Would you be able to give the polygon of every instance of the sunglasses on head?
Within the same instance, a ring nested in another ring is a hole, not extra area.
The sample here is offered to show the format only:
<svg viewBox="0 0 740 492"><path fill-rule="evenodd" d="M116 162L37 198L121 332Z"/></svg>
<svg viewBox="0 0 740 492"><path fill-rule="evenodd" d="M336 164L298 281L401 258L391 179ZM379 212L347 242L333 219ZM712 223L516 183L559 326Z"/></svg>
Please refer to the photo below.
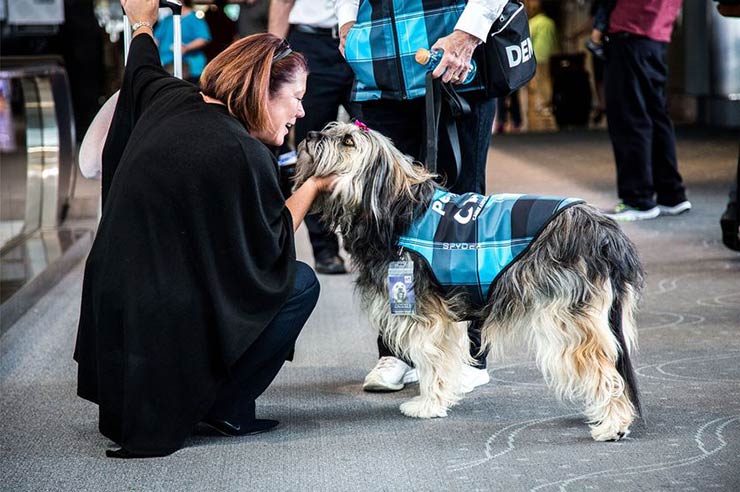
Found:
<svg viewBox="0 0 740 492"><path fill-rule="evenodd" d="M281 60L291 54L293 51L290 46L286 40L282 40L281 44L278 47L275 51L272 61L273 64Z"/></svg>

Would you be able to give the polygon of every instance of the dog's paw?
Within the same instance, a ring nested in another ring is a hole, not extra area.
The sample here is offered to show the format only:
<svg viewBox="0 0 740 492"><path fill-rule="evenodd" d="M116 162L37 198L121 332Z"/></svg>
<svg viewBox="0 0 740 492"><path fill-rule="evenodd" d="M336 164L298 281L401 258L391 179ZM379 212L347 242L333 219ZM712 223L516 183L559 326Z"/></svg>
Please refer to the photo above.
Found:
<svg viewBox="0 0 740 492"><path fill-rule="evenodd" d="M419 418L426 418L447 417L447 408L431 400L425 399L421 397L416 397L400 405L400 409L403 414L410 417Z"/></svg>
<svg viewBox="0 0 740 492"><path fill-rule="evenodd" d="M603 422L596 426L592 426L591 431L591 435L594 440L602 442L605 441L618 441L628 435L630 431L627 427L621 428L608 422Z"/></svg>

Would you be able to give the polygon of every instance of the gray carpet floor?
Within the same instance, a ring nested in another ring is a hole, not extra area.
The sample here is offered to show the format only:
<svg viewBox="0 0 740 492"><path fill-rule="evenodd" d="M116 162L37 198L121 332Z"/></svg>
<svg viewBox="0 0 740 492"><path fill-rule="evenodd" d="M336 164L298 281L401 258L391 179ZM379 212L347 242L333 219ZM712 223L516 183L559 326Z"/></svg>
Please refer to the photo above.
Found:
<svg viewBox="0 0 740 492"><path fill-rule="evenodd" d="M375 337L353 295L352 276L321 277L322 295L298 342L296 356L258 402L258 415L282 421L274 432L240 439L195 434L182 450L167 458L127 461L106 459L103 451L112 444L97 432L97 407L75 396L76 367L71 358L79 309L81 265L73 271L0 339L0 489L11 491L316 491L438 491L545 491L740 490L740 254L725 249L719 239L718 220L737 161L737 135L691 131L679 133L679 157L694 209L685 215L623 226L636 243L648 271L647 290L639 318L640 349L635 361L646 415L627 439L616 443L593 443L577 407L557 401L547 389L531 358L519 347L488 363L492 381L469 395L443 419L417 420L401 416L398 405L418 392L415 385L393 394L363 394L360 383L376 360ZM615 202L613 161L607 135L597 132L495 137L489 162L489 191L578 195L602 207ZM298 236L299 257L311 262L304 230Z"/></svg>

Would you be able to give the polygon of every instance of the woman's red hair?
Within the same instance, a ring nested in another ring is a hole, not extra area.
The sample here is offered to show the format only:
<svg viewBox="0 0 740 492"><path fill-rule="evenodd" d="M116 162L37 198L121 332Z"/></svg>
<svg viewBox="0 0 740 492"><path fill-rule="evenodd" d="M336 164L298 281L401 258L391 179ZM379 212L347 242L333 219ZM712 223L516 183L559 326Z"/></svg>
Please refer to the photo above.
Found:
<svg viewBox="0 0 740 492"><path fill-rule="evenodd" d="M266 103L269 97L277 92L283 84L294 81L300 72L308 72L308 66L305 58L299 53L293 52L272 63L276 54L280 54L287 48L287 44L283 39L268 33L251 35L234 42L206 66L200 78L201 91L206 95L219 100L225 104L232 115L242 121L248 131L268 129L270 121Z"/></svg>

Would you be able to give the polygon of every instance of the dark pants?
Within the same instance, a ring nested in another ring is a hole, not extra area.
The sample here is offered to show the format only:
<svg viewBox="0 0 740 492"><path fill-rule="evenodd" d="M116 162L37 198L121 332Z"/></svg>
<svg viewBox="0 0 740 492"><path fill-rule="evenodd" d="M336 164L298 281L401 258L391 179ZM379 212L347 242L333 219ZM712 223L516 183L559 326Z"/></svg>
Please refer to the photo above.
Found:
<svg viewBox="0 0 740 492"><path fill-rule="evenodd" d="M518 89L507 96L498 98L496 109L499 116L499 124L503 127L507 121L509 116L511 117L512 124L517 128L521 127L522 120Z"/></svg>
<svg viewBox="0 0 740 492"><path fill-rule="evenodd" d="M495 99L483 99L462 94L471 104L471 113L458 120L457 125L461 151L461 172L456 182L448 189L455 193L473 192L485 195L485 175L488 151L495 110ZM425 144L424 129L426 124L424 98L405 101L390 101L384 100L362 103L362 119L372 129L379 131L391 139L397 148L421 162L425 161ZM445 141L439 141L438 165L441 173L447 165L454 161L449 153L449 147ZM444 126L441 121L440 130Z"/></svg>
<svg viewBox="0 0 740 492"><path fill-rule="evenodd" d="M310 71L307 82L307 89L303 99L303 104L306 115L297 121L295 127L295 139L296 145L304 139L309 131L319 131L328 123L336 119L338 109L341 104L353 118L358 116L354 106L349 101L354 75L351 69L338 50L339 40L327 35L302 33L291 29L288 40L293 49L303 54L307 59ZM315 259L319 261L338 255L339 248L337 236L320 221L317 215L307 215L305 219Z"/></svg>
<svg viewBox="0 0 740 492"><path fill-rule="evenodd" d="M616 161L618 196L625 204L643 210L651 208L658 204L672 206L686 200L685 188L678 170L676 154L674 129L666 108L666 91L667 69L666 54L667 44L640 37L618 34L611 37L607 50L605 81L608 126Z"/></svg>
<svg viewBox="0 0 740 492"><path fill-rule="evenodd" d="M483 99L475 97L468 97L472 112L457 122L461 151L461 171L457 181L450 189L454 193L474 192L485 195L485 172L492 125L495 113L495 99ZM407 101L374 101L361 104L363 120L370 128L378 131L391 139L396 147L404 153L423 162L425 155L425 113L424 98ZM480 368L486 367L487 353L478 355L480 347L480 324L472 321L467 329L471 344L471 353ZM438 160L440 171L444 170L445 164L453 161L442 149L448 149L444 142L440 142ZM379 335L378 346L380 356L394 356ZM441 121L440 128L444 126Z"/></svg>
<svg viewBox="0 0 740 492"><path fill-rule="evenodd" d="M233 366L229 377L220 389L216 400L209 413L209 417L228 421L237 425L243 425L255 419L255 401L267 388L277 375L287 358L291 355L296 339L315 306L318 299L320 287L315 274L309 266L301 262L297 262L293 292L276 316L262 333Z"/></svg>

